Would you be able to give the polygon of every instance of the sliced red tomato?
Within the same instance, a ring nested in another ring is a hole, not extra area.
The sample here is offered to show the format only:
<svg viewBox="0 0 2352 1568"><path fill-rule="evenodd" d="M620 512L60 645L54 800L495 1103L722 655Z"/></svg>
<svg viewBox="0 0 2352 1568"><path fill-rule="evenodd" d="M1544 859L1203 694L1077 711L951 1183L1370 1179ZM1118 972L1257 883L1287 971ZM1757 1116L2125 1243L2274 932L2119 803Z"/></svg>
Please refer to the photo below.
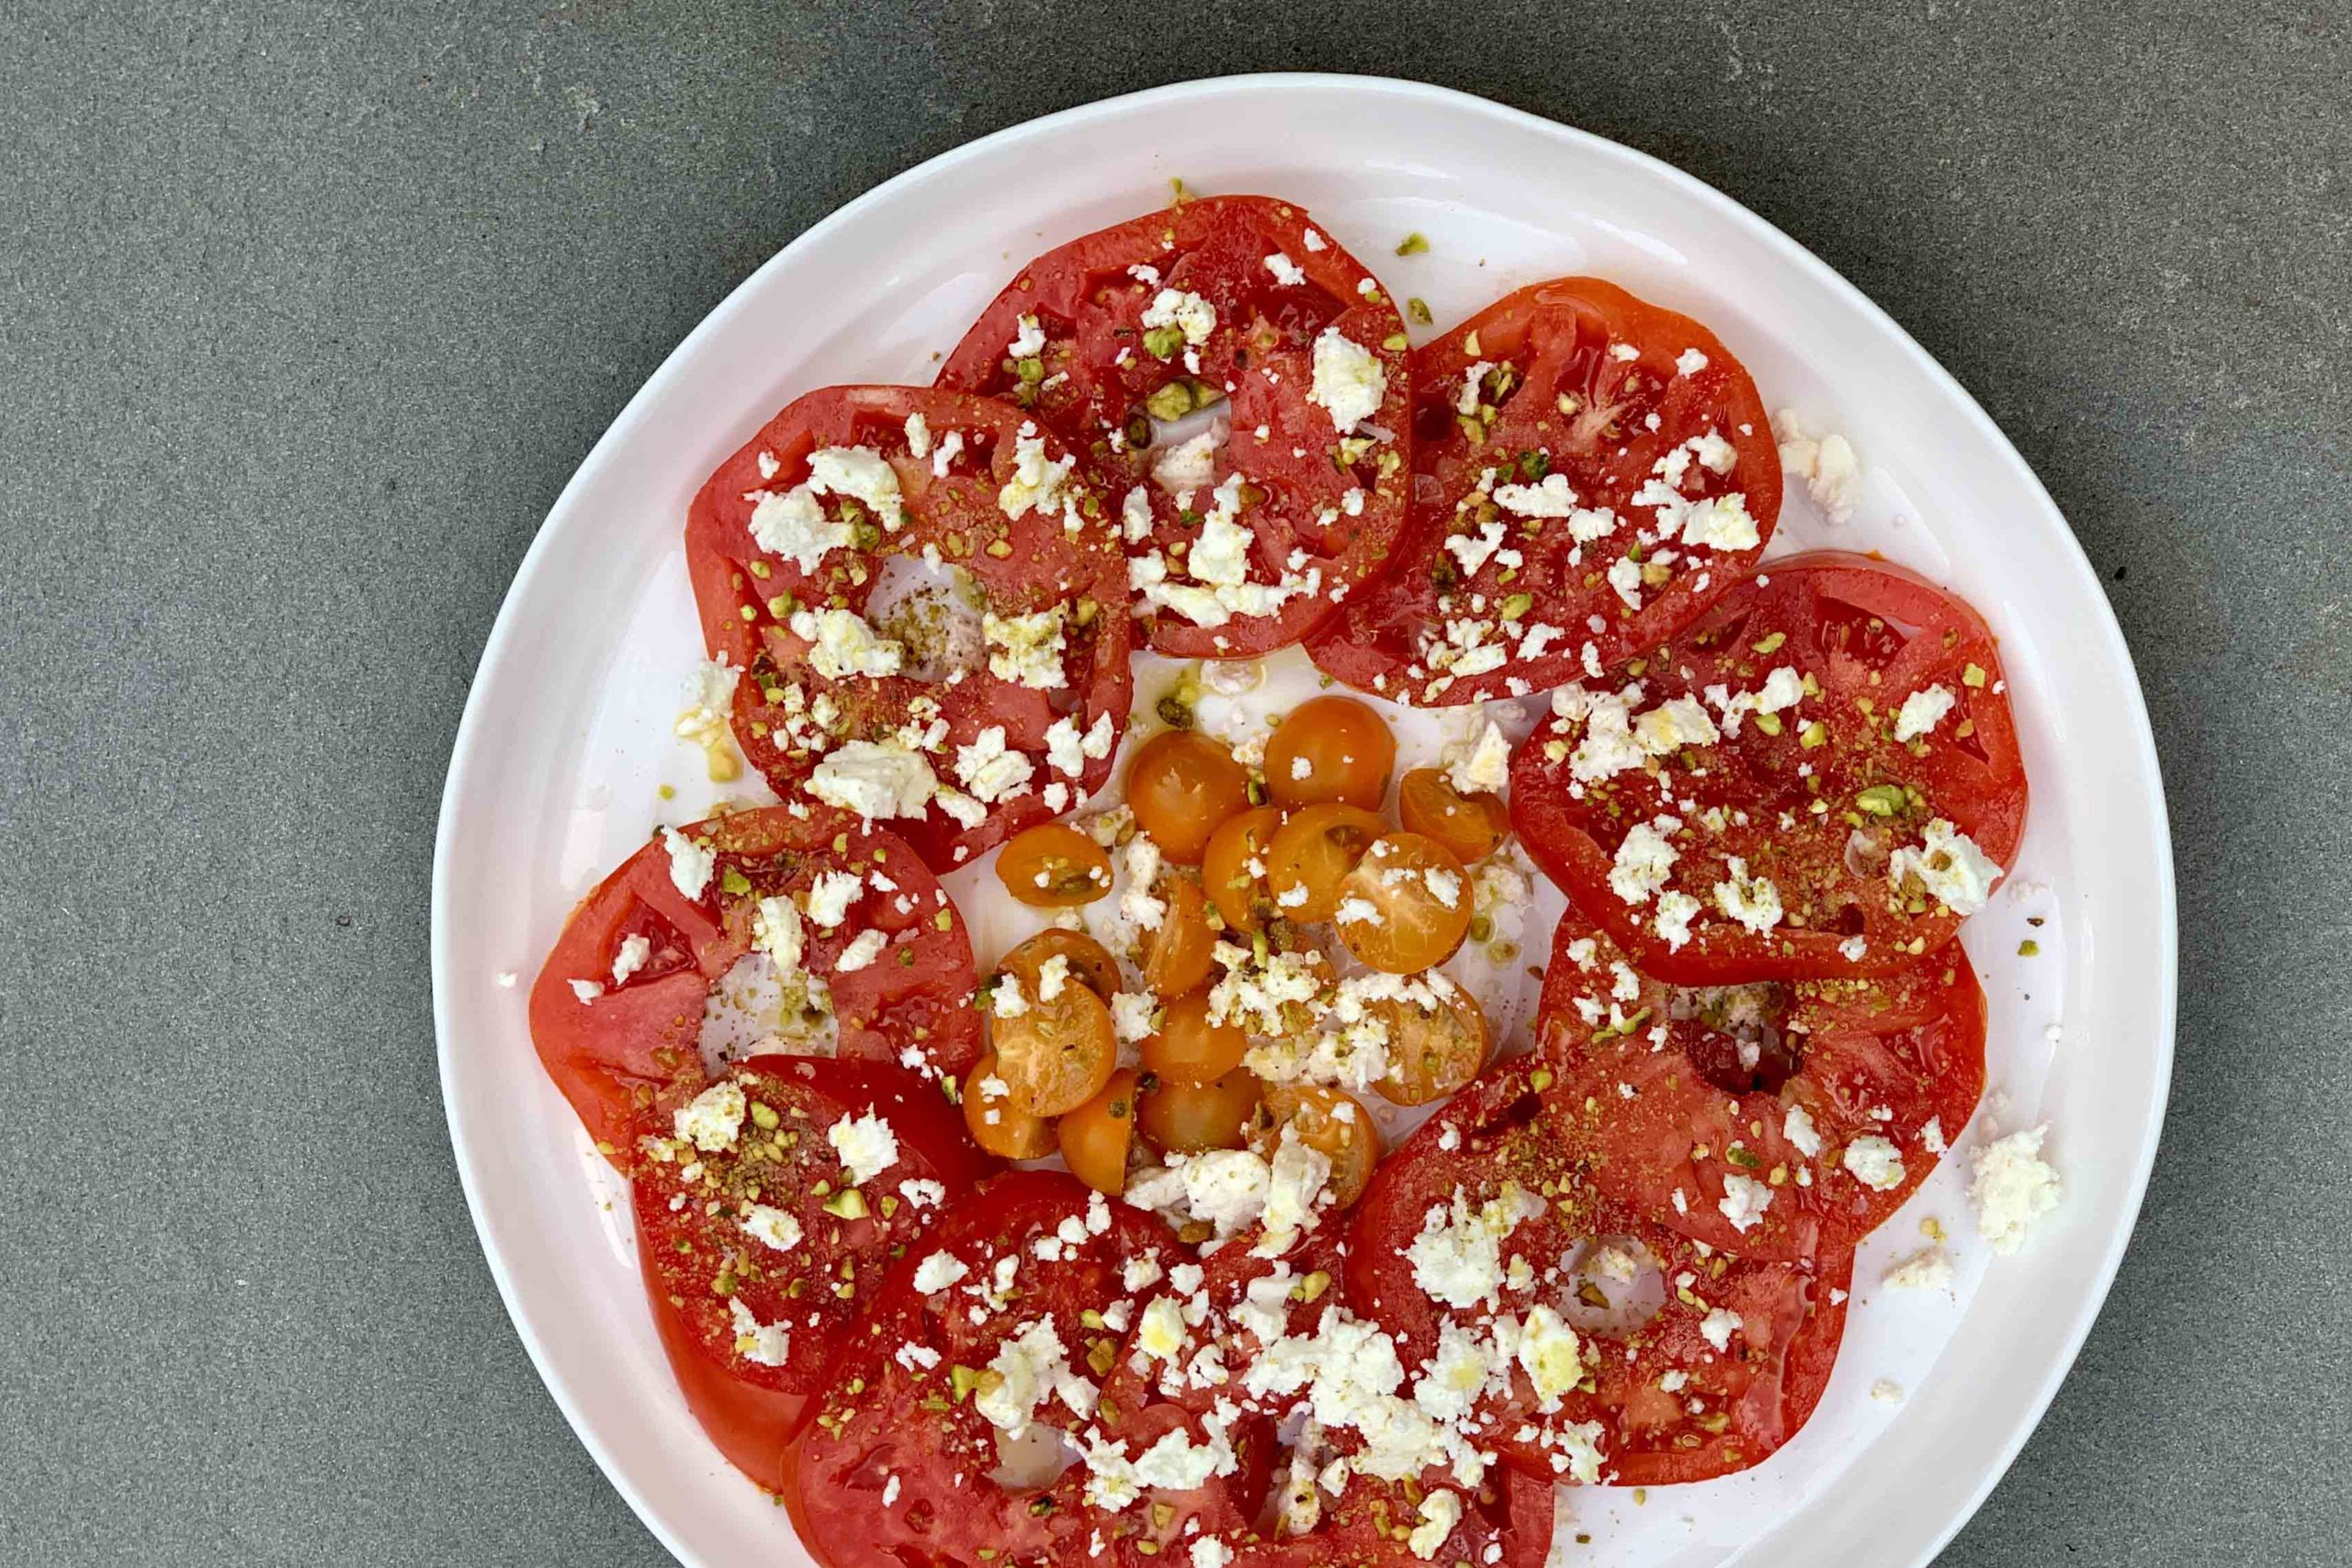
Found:
<svg viewBox="0 0 2352 1568"><path fill-rule="evenodd" d="M1413 354L1415 497L1408 538L1387 570L1318 633L1310 649L1321 669L1349 684L1402 701L1441 706L1530 693L1598 671L1669 636L1752 570L1780 515L1782 474L1765 410L1744 367L1705 326L1593 277L1566 277L1510 295Z"/></svg>
<svg viewBox="0 0 2352 1568"><path fill-rule="evenodd" d="M1973 1114L1984 1085L1985 1012L1982 990L1957 942L1897 976L1688 988L1641 975L1608 936L1570 909L1558 927L1545 976L1537 1028L1538 1051L1560 1076L1553 1098L1597 1156L1588 1173L1593 1187L1668 1229L1747 1258L1798 1259L1854 1247L1917 1188Z"/></svg>
<svg viewBox="0 0 2352 1568"><path fill-rule="evenodd" d="M1419 1568L1425 1563L1485 1565L1488 1568L1541 1568L1547 1561L1556 1517L1550 1482L1506 1470L1476 1491L1441 1483L1397 1483L1351 1472L1338 1497L1317 1496L1314 1526L1296 1535L1276 1535L1234 1547L1233 1568ZM1413 1531L1450 1515L1453 1522L1417 1546ZM1442 1495L1453 1501L1443 1513L1435 1499Z"/></svg>
<svg viewBox="0 0 2352 1568"><path fill-rule="evenodd" d="M1131 700L1124 569L1115 530L1091 479L1057 437L1018 409L985 399L920 389L837 386L792 402L716 470L691 504L686 553L709 655L737 670L732 727L749 759L787 801L813 797L891 824L937 868L950 869L1024 828L1059 814L1105 781Z"/></svg>
<svg viewBox="0 0 2352 1568"><path fill-rule="evenodd" d="M1252 656L1301 639L1379 567L1401 530L1411 471L1406 342L1398 309L1363 265L1314 227L1304 209L1269 197L1236 196L1187 201L1072 241L1032 261L989 306L941 368L939 385L1015 400L1089 459L1118 491L1141 638L1157 651L1181 658Z"/></svg>
<svg viewBox="0 0 2352 1568"><path fill-rule="evenodd" d="M1512 818L1538 860L1646 973L1684 985L1894 974L1948 943L2007 865L2023 830L2028 788L1993 635L1967 604L1902 568L1842 552L1792 558L1735 590L1669 643L1617 671L1611 692L1569 688L1512 760Z"/></svg>
<svg viewBox="0 0 2352 1568"><path fill-rule="evenodd" d="M1104 1403L1101 1392L1122 1350L1113 1321L1132 1317L1138 1295L1124 1282L1130 1261L1173 1252L1171 1236L1157 1220L1094 1194L1061 1172L1021 1171L992 1180L947 1213L925 1241L899 1259L874 1305L856 1352L846 1358L788 1458L786 1497L803 1544L828 1568L896 1568L1015 1562L1144 1562L1195 1535L1244 1533L1263 1490L1270 1430L1256 1421L1230 1429L1165 1401L1135 1406ZM1158 1444L1228 1450L1196 1486L1118 1485L1102 1480ZM1065 1440L1092 1457L1068 1464Z"/></svg>
<svg viewBox="0 0 2352 1568"><path fill-rule="evenodd" d="M535 983L530 1000L530 1028L544 1066L609 1158L629 1170L643 1117L660 1102L693 1093L707 1080L699 1040L709 997L752 948L763 898L786 898L805 912L810 889L828 873L860 879L836 926L799 920L803 971L824 983L837 1055L857 1060L910 1061L928 1077L960 1077L981 1051L981 1022L970 1001L978 978L964 920L907 842L830 810L801 818L778 807L731 813L658 835L604 880L572 912ZM809 1006L795 1016L820 1033L825 1023L812 987L786 987ZM861 943L872 950L862 967L843 968L843 957Z"/></svg>
<svg viewBox="0 0 2352 1568"><path fill-rule="evenodd" d="M761 1056L749 1058L687 1103L667 1136L648 1137L632 1187L640 1265L670 1361L699 1420L728 1459L765 1488L781 1486L783 1452L811 1394L824 1382L893 1260L917 1243L942 1212L999 1167L965 1136L959 1114L935 1086L894 1065L842 1059Z"/></svg>
<svg viewBox="0 0 2352 1568"><path fill-rule="evenodd" d="M1554 1104L1555 1074L1535 1057L1520 1057L1494 1067L1434 1115L1383 1165L1357 1211L1349 1241L1349 1298L1354 1308L1442 1367L1448 1331L1476 1349L1488 1372L1459 1392L1474 1438L1532 1475L1635 1484L1704 1479L1759 1463L1800 1428L1818 1402L1841 1334L1851 1254L1832 1253L1812 1261L1767 1262L1709 1250L1599 1196L1585 1179L1595 1155ZM1494 1261L1483 1271L1449 1263L1487 1246Z"/></svg>

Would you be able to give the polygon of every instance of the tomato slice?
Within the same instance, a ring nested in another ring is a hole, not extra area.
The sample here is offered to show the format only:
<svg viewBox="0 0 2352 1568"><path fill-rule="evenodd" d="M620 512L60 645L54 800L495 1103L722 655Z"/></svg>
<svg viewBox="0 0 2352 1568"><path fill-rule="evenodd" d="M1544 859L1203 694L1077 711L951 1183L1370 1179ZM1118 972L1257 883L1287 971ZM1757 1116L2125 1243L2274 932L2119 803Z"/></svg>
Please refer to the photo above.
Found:
<svg viewBox="0 0 2352 1568"><path fill-rule="evenodd" d="M1017 409L981 398L921 389L836 386L797 398L717 469L692 502L686 526L687 557L709 656L737 669L732 717L738 743L782 797L826 800L891 824L937 868L952 868L1026 827L1060 814L1106 780L1131 697L1123 557L1100 497L1055 437Z"/></svg>
<svg viewBox="0 0 2352 1568"><path fill-rule="evenodd" d="M1411 527L1390 569L1318 633L1309 650L1325 671L1360 689L1418 704L1450 705L1544 689L1611 664L1670 635L1752 570L1779 517L1782 474L1765 410L1745 368L1706 327L1596 278L1568 277L1536 285L1506 297L1413 355L1416 499Z"/></svg>
<svg viewBox="0 0 2352 1568"><path fill-rule="evenodd" d="M1917 1189L1973 1113L1984 1083L1985 1010L1982 990L1958 943L1894 976L1686 988L1642 975L1607 935L1570 909L1557 928L1536 1025L1539 1053L1560 1073L1554 1095L1587 1145L1602 1152L1589 1177L1596 1189L1672 1231L1752 1258L1801 1258L1856 1246Z"/></svg>
<svg viewBox="0 0 2352 1568"><path fill-rule="evenodd" d="M899 1260L874 1305L855 1352L846 1357L788 1459L786 1499L804 1546L829 1568L902 1568L909 1562L970 1568L988 1562L1086 1561L1092 1537L1126 1557L1137 1541L1175 1551L1189 1534L1244 1532L1262 1485L1266 1428L1254 1421L1232 1428L1174 1404L1102 1402L1102 1384L1116 1369L1122 1344L1104 1315L1132 1314L1136 1294L1123 1282L1130 1261L1168 1252L1171 1237L1157 1221L1102 1198L1061 1172L1016 1171L988 1183L944 1215L927 1239ZM1089 1466L1057 1467L1057 1431L1091 1445L1123 1444L1128 1459L1181 1429L1185 1446L1229 1446L1231 1464L1183 1491L1142 1485L1117 1508L1088 1500Z"/></svg>
<svg viewBox="0 0 2352 1568"><path fill-rule="evenodd" d="M841 1057L897 1062L910 1052L927 1077L962 1075L978 1056L982 1025L970 1002L978 977L964 921L911 846L831 810L801 818L778 807L729 813L657 836L608 875L572 912L536 980L528 1007L532 1036L545 1067L609 1159L628 1170L639 1120L663 1098L699 1089L707 1076L699 1042L707 999L752 948L762 898L788 897L801 912L826 874L857 881L834 925L800 921L803 968L825 983ZM842 967L854 946L874 947L871 932L881 940L861 966ZM680 885L700 874L694 894Z"/></svg>
<svg viewBox="0 0 2352 1568"><path fill-rule="evenodd" d="M1841 1336L1851 1253L1827 1252L1816 1259L1769 1262L1707 1249L1599 1196L1585 1180L1593 1155L1555 1107L1552 1073L1535 1057L1500 1063L1442 1109L1381 1166L1355 1214L1348 1244L1349 1302L1406 1345L1442 1348L1448 1329L1478 1337L1507 1314L1522 1332L1503 1388L1484 1382L1464 1395L1474 1438L1530 1475L1637 1484L1704 1479L1759 1463L1800 1428L1818 1402ZM1494 1248L1487 1276L1431 1271L1426 1265L1462 1252L1442 1243L1447 1227Z"/></svg>
<svg viewBox="0 0 2352 1568"><path fill-rule="evenodd" d="M1304 209L1269 197L1234 196L1187 201L1071 241L1029 263L987 309L943 366L938 385L1020 401L1119 490L1139 632L1154 650L1179 658L1252 656L1301 639L1378 568L1401 529L1411 473L1407 354L1398 310L1362 265L1314 228ZM1172 421L1182 421L1182 439L1154 439Z"/></svg>
<svg viewBox="0 0 2352 1568"><path fill-rule="evenodd" d="M1842 552L1793 558L1735 590L1671 642L1618 672L1619 690L1555 694L1553 716L1513 754L1512 818L1537 859L1648 975L1684 985L1894 974L1948 943L2008 864L2023 829L2029 790L1992 634L1968 605L1907 570Z"/></svg>
<svg viewBox="0 0 2352 1568"><path fill-rule="evenodd" d="M782 1451L893 1258L915 1242L944 1208L997 1168L965 1138L957 1113L934 1085L888 1063L763 1055L745 1060L720 1081L741 1092L742 1110L722 1148L673 1136L647 1140L661 1156L639 1160L632 1189L641 1269L665 1348L692 1408L726 1457L771 1491L782 1484ZM887 1164L848 1169L848 1158Z"/></svg>

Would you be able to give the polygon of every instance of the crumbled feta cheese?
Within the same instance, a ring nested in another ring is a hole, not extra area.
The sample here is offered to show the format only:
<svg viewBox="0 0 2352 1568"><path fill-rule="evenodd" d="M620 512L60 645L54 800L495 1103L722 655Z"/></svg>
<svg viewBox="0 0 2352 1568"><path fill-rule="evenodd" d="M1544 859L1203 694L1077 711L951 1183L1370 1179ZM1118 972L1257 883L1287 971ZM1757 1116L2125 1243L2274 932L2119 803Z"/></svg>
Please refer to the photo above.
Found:
<svg viewBox="0 0 2352 1568"><path fill-rule="evenodd" d="M881 931L869 929L859 933L837 956L834 966L837 973L853 973L870 967L886 948L889 938Z"/></svg>
<svg viewBox="0 0 2352 1568"><path fill-rule="evenodd" d="M888 818L922 816L937 791L937 781L926 758L896 741L851 740L823 757L805 784L808 793L823 803L851 811L868 821Z"/></svg>
<svg viewBox="0 0 2352 1568"><path fill-rule="evenodd" d="M841 1158L854 1185L862 1186L899 1161L899 1146L890 1122L871 1110L860 1117L844 1116L827 1129L827 1139Z"/></svg>
<svg viewBox="0 0 2352 1568"><path fill-rule="evenodd" d="M1982 909L2003 870L1950 820L1938 817L1926 825L1921 846L1901 846L1891 854L1886 876L1899 889L1907 877L1916 876L1928 892L1954 915L1965 918Z"/></svg>
<svg viewBox="0 0 2352 1568"><path fill-rule="evenodd" d="M820 874L808 888L807 914L808 919L821 929L837 929L845 919L848 908L862 889L863 879L854 873L829 870Z"/></svg>
<svg viewBox="0 0 2352 1568"><path fill-rule="evenodd" d="M1328 410L1340 434L1346 435L1379 410L1387 390L1385 371L1377 356L1333 326L1326 328L1315 342L1312 356L1313 376L1309 400Z"/></svg>
<svg viewBox="0 0 2352 1568"><path fill-rule="evenodd" d="M999 507L1008 518L1017 520L1033 511L1047 515L1063 507L1063 487L1076 462L1072 457L1055 462L1046 457L1044 439L1032 424L1024 424L1015 437L1015 474L999 490Z"/></svg>
<svg viewBox="0 0 2352 1568"><path fill-rule="evenodd" d="M2056 1208L2062 1196L2058 1172L2040 1156L2048 1128L2044 1126L2014 1133L1985 1146L1975 1156L1970 1196L1978 1215L1980 1229L1997 1255L2013 1255L2022 1247L2036 1219Z"/></svg>
<svg viewBox="0 0 2352 1568"><path fill-rule="evenodd" d="M1870 1189L1882 1191L1892 1190L1903 1183L1906 1174L1898 1149L1891 1141L1876 1134L1867 1134L1854 1140L1845 1150L1842 1160L1843 1168Z"/></svg>
<svg viewBox="0 0 2352 1568"><path fill-rule="evenodd" d="M781 494L758 491L749 528L754 542L766 553L790 561L805 575L815 575L828 553L852 545L855 532L849 524L827 518L816 491L805 483Z"/></svg>
<svg viewBox="0 0 2352 1568"><path fill-rule="evenodd" d="M1687 348L1679 355L1675 362L1678 375L1684 377L1694 376L1706 367L1710 360L1704 353L1695 348Z"/></svg>
<svg viewBox="0 0 2352 1568"><path fill-rule="evenodd" d="M998 678L1037 691L1066 687L1064 617L1067 605L1057 605L1045 610L1015 616L1001 616L989 612L983 615L983 635L989 649L989 671Z"/></svg>
<svg viewBox="0 0 2352 1568"><path fill-rule="evenodd" d="M716 872L716 852L711 846L691 839L674 828L664 827L661 834L669 857L669 874L673 886L684 897L699 900Z"/></svg>
<svg viewBox="0 0 2352 1568"><path fill-rule="evenodd" d="M730 1078L711 1085L673 1113L673 1135L706 1153L718 1153L733 1149L748 1111L748 1100L741 1085Z"/></svg>
<svg viewBox="0 0 2352 1568"><path fill-rule="evenodd" d="M1419 1510L1421 1522L1410 1530L1407 1539L1408 1546L1417 1557L1425 1560L1434 1559L1459 1522L1462 1513L1461 1495L1449 1490L1439 1489L1430 1492L1421 1500Z"/></svg>
<svg viewBox="0 0 2352 1568"><path fill-rule="evenodd" d="M766 1204L753 1203L740 1221L740 1228L772 1249L781 1252L791 1250L802 1238L802 1227L796 1217L784 1210Z"/></svg>
<svg viewBox="0 0 2352 1568"><path fill-rule="evenodd" d="M1716 884L1712 891L1715 905L1722 913L1756 935L1765 935L1781 922L1784 910L1777 886L1768 878L1750 875L1744 857L1726 857L1727 880Z"/></svg>
<svg viewBox="0 0 2352 1568"><path fill-rule="evenodd" d="M1889 1288L1914 1290L1941 1290L1950 1288L1953 1280L1953 1269L1949 1258L1940 1247L1929 1247L1898 1261L1885 1274L1883 1281Z"/></svg>
<svg viewBox="0 0 2352 1568"><path fill-rule="evenodd" d="M1680 819L1661 814L1649 821L1634 824L1618 848L1609 880L1612 890L1626 904L1640 905L1665 886L1679 855L1667 836L1681 828Z"/></svg>
<svg viewBox="0 0 2352 1568"><path fill-rule="evenodd" d="M650 953L650 939L641 934L631 934L624 939L615 957L611 971L612 985L620 987L648 962Z"/></svg>
<svg viewBox="0 0 2352 1568"><path fill-rule="evenodd" d="M1447 782L1456 792L1464 795L1501 793L1508 782L1510 744L1501 727L1490 719L1486 721L1479 738L1467 753L1453 760L1448 766Z"/></svg>
<svg viewBox="0 0 2352 1568"><path fill-rule="evenodd" d="M592 1003L605 993L605 987L600 982L580 978L573 978L568 982L575 998L584 1006Z"/></svg>
<svg viewBox="0 0 2352 1568"><path fill-rule="evenodd" d="M1724 1178L1724 1193L1717 1207L1736 1232L1745 1234L1761 1221L1772 1201L1774 1193L1768 1184L1734 1172Z"/></svg>
<svg viewBox="0 0 2352 1568"><path fill-rule="evenodd" d="M1744 1328L1744 1320L1740 1314L1720 1307L1711 1309L1700 1325L1700 1331L1707 1342L1719 1353L1727 1353L1732 1335Z"/></svg>
<svg viewBox="0 0 2352 1568"><path fill-rule="evenodd" d="M1025 791L1035 768L1026 754L1008 748L1004 726L999 725L983 729L970 745L958 745L956 766L957 778L975 799L990 805Z"/></svg>
<svg viewBox="0 0 2352 1568"><path fill-rule="evenodd" d="M1140 325L1147 330L1171 327L1180 329L1187 344L1195 348L1204 346L1216 330L1217 317L1213 303L1194 293L1162 288L1140 316Z"/></svg>
<svg viewBox="0 0 2352 1568"><path fill-rule="evenodd" d="M1304 270L1285 254L1277 252L1264 257L1264 265L1280 287L1295 287L1305 283L1307 277Z"/></svg>
<svg viewBox="0 0 2352 1568"><path fill-rule="evenodd" d="M1953 693L1940 684L1931 684L1906 696L1899 710L1893 737L1898 742L1906 742L1930 733L1956 705L1957 698Z"/></svg>
<svg viewBox="0 0 2352 1568"><path fill-rule="evenodd" d="M917 1292L927 1295L939 1293L964 1280L969 1273L967 1266L952 1253L941 1249L925 1257L918 1266L912 1283Z"/></svg>
<svg viewBox="0 0 2352 1568"><path fill-rule="evenodd" d="M1783 1136L1800 1154L1808 1159L1817 1157L1823 1147L1823 1142L1807 1110L1802 1105L1792 1105L1787 1109L1782 1126Z"/></svg>
<svg viewBox="0 0 2352 1568"><path fill-rule="evenodd" d="M739 1297L730 1297L729 1303L731 1322L735 1334L735 1349L747 1360L758 1365L777 1366L784 1365L788 1358L789 1337L786 1327L782 1323L763 1325Z"/></svg>

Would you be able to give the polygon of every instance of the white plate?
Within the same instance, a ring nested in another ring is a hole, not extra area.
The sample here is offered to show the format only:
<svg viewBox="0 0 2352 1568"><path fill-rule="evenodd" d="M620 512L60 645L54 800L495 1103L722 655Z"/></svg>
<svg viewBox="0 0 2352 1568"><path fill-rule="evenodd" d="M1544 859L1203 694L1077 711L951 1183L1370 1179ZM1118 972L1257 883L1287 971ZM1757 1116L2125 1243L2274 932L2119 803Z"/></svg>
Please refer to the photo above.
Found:
<svg viewBox="0 0 2352 1568"><path fill-rule="evenodd" d="M1955 1158L1863 1254L1844 1356L1821 1411L1796 1441L1748 1475L1650 1494L1564 1493L1568 1512L1614 1564L1923 1563L1962 1525L2013 1458L2077 1352L2128 1240L2155 1148L2168 1086L2177 979L2172 871L2157 765L2134 671L2095 576L2043 488L1973 400L1875 307L1784 235L1702 183L1627 149L1462 95L1393 80L1268 75L1189 84L1075 109L997 134L912 170L833 213L760 269L693 333L632 400L568 485L525 560L489 641L460 729L444 796L432 907L436 1023L451 1134L478 1229L514 1323L560 1406L620 1492L677 1557L698 1567L799 1561L780 1512L717 1459L677 1396L644 1311L614 1191L533 1055L524 1019L528 979L574 900L659 820L689 820L711 796L696 755L669 738L683 678L700 650L678 539L687 499L710 468L794 394L831 381L928 380L934 361L1020 263L1044 247L1163 202L1171 175L1204 192L1271 191L1302 201L1400 295L1426 298L1442 328L1507 290L1548 276L1589 271L1704 320L1747 363L1768 400L1849 434L1868 470L1868 504L1837 527L1792 496L1779 548L1829 543L1883 550L1963 592L2000 633L2034 795L2011 886L1966 933L1992 1003L1992 1088L1961 1158L1996 1116L2003 1128L2047 1121L2068 1196L2021 1256L1991 1263L1968 1218ZM1930 1213L1950 1226L1962 1279L1951 1299L1881 1292L1874 1281ZM1429 236L1429 254L1399 261L1392 248L1410 230ZM1899 1409L1869 1397L1879 1378L1908 1391ZM2016 953L2031 915L2042 956Z"/></svg>

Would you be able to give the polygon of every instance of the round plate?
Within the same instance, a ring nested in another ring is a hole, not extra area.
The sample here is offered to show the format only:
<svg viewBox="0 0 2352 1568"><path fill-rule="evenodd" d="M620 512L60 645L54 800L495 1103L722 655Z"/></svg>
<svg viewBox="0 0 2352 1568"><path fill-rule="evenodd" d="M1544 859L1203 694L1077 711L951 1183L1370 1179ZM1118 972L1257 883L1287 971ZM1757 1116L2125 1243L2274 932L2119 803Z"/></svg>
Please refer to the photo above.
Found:
<svg viewBox="0 0 2352 1568"><path fill-rule="evenodd" d="M1471 97L1401 81L1263 75L1178 85L1053 115L943 155L851 203L786 247L705 320L634 398L567 486L521 567L484 652L447 778L433 892L433 963L442 1077L454 1145L481 1237L514 1323L556 1401L619 1491L675 1555L696 1567L802 1562L780 1511L719 1461L676 1394L639 1293L625 1204L539 1067L525 1027L526 985L574 900L660 821L687 821L712 797L698 755L669 732L699 646L679 540L687 500L707 472L787 399L830 381L928 380L936 360L1019 264L1047 246L1166 201L1171 175L1201 192L1269 192L1301 201L1398 295L1427 299L1440 330L1510 289L1555 274L1595 273L1704 321L1746 361L1769 401L1849 436L1867 472L1866 501L1851 522L1831 525L1793 487L1778 550L1829 544L1881 550L1962 592L1999 632L2035 794L2011 883L1965 934L1992 1002L1991 1093L1955 1156L1862 1253L1847 1347L1823 1408L1794 1443L1746 1476L1650 1494L1562 1490L1563 1512L1621 1564L1925 1563L1988 1493L2045 1407L2087 1331L2128 1240L2156 1145L2168 1086L2177 987L2173 878L2157 761L2131 660L2093 572L2043 488L1973 400L1884 314L1785 235L1698 181L1625 148ZM1988 1134L2047 1121L2067 1197L2018 1257L1992 1260L1966 1210L1962 1166ZM1882 1292L1876 1281L1931 1216L1948 1227L1960 1278L1951 1295ZM1899 1406L1871 1396L1881 1379L1905 1391ZM1393 254L1418 230L1427 254Z"/></svg>

